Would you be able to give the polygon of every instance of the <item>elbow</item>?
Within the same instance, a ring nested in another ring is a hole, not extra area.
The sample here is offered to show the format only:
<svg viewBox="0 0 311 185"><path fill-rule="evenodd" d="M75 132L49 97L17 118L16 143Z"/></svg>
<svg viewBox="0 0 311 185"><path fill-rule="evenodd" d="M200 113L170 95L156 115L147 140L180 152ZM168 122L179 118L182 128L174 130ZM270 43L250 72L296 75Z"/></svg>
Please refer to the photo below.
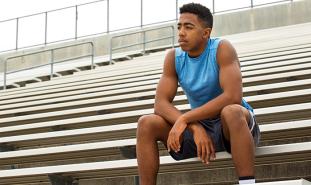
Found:
<svg viewBox="0 0 311 185"><path fill-rule="evenodd" d="M242 97L237 97L232 100L233 102L233 104L237 104L241 105L242 103Z"/></svg>
<svg viewBox="0 0 311 185"><path fill-rule="evenodd" d="M161 115L160 109L161 111L160 105L157 103L155 103L154 106L154 114L157 115Z"/></svg>
<svg viewBox="0 0 311 185"><path fill-rule="evenodd" d="M241 104L242 102L242 95L238 93L236 94L229 94L227 97L228 102L227 100L227 102L230 104Z"/></svg>
<svg viewBox="0 0 311 185"><path fill-rule="evenodd" d="M237 95L237 96L232 97L230 101L231 103L232 104L241 104L242 102L242 96Z"/></svg>
<svg viewBox="0 0 311 185"><path fill-rule="evenodd" d="M155 115L164 116L166 111L167 106L168 108L168 103L167 105L166 101L155 101L154 108L154 113Z"/></svg>

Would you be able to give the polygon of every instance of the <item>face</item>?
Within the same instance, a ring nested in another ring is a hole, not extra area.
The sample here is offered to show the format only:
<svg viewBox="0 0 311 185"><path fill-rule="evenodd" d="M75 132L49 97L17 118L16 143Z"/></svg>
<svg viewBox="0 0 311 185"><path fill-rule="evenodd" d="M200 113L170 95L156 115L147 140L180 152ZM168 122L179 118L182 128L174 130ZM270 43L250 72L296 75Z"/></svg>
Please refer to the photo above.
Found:
<svg viewBox="0 0 311 185"><path fill-rule="evenodd" d="M181 48L185 51L187 51L190 56L198 56L204 51L206 43L210 35L211 29L204 26L203 24L195 14L187 13L182 13L180 16L179 21L177 27L178 27L179 43Z"/></svg>

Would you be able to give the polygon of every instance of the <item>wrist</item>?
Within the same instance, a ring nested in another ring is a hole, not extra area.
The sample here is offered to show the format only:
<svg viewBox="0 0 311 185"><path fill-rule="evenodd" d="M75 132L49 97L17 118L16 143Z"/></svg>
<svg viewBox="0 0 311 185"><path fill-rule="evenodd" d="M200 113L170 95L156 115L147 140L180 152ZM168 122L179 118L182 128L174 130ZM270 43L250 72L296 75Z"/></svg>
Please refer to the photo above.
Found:
<svg viewBox="0 0 311 185"><path fill-rule="evenodd" d="M185 124L189 125L189 123L186 119L184 115L182 115L184 114L180 115L176 121L176 122L183 123L187 123Z"/></svg>
<svg viewBox="0 0 311 185"><path fill-rule="evenodd" d="M184 122L189 123L192 121L188 118L188 116L187 112L183 114L180 116L180 120L181 118Z"/></svg>
<svg viewBox="0 0 311 185"><path fill-rule="evenodd" d="M201 124L197 122L192 122L194 123L188 124L188 129L193 133L202 128L202 125Z"/></svg>

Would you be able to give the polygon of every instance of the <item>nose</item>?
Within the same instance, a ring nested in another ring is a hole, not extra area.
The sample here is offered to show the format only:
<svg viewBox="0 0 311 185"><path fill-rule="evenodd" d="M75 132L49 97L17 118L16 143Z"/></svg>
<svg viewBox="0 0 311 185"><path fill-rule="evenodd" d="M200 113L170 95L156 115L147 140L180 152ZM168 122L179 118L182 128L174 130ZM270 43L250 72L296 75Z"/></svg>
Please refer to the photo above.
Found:
<svg viewBox="0 0 311 185"><path fill-rule="evenodd" d="M178 31L179 38L180 37L184 37L185 35L184 29L181 27Z"/></svg>

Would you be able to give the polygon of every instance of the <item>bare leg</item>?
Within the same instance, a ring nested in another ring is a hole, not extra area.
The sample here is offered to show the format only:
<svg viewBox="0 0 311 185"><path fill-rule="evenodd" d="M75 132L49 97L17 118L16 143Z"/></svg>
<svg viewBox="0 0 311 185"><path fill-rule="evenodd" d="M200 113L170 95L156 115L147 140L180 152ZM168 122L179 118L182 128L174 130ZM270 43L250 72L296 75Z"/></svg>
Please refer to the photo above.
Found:
<svg viewBox="0 0 311 185"><path fill-rule="evenodd" d="M231 151L233 160L237 173L239 177L248 176L254 176L254 150L255 148L253 138L249 130L248 125L248 121L250 117L248 110L243 107L239 105L229 105L224 108L221 113L221 117L223 126L223 130L225 138L231 143Z"/></svg>
<svg viewBox="0 0 311 185"><path fill-rule="evenodd" d="M156 185L157 174L159 167L159 155L157 141L161 141L166 143L169 131L170 131L171 127L162 117L155 115L147 115L141 117L138 121L137 133L136 136L137 140L136 149L138 165L138 169L140 178L140 185Z"/></svg>

